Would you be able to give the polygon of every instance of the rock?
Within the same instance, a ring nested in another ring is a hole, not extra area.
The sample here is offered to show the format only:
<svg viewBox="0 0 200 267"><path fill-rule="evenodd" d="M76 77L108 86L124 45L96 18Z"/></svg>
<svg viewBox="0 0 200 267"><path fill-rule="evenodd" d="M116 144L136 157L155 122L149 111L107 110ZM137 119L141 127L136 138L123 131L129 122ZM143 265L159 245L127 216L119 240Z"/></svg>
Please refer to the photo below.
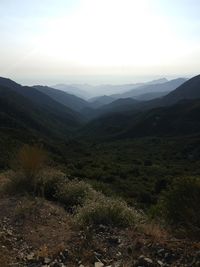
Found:
<svg viewBox="0 0 200 267"><path fill-rule="evenodd" d="M158 260L157 262L159 265L160 266L164 266L164 263L162 261Z"/></svg>
<svg viewBox="0 0 200 267"><path fill-rule="evenodd" d="M146 257L143 255L141 255L138 260L137 264L140 266L147 267L153 266L153 262L150 258Z"/></svg>
<svg viewBox="0 0 200 267"><path fill-rule="evenodd" d="M44 263L47 264L49 264L51 261L51 259L47 257L44 258Z"/></svg>
<svg viewBox="0 0 200 267"><path fill-rule="evenodd" d="M94 255L99 258L103 257L101 256L103 255L97 252L94 252Z"/></svg>
<svg viewBox="0 0 200 267"><path fill-rule="evenodd" d="M153 262L150 258L145 257L144 260L146 262L150 264L154 263Z"/></svg>
<svg viewBox="0 0 200 267"><path fill-rule="evenodd" d="M100 230L105 231L107 228L105 225L101 224L100 223L99 228Z"/></svg>
<svg viewBox="0 0 200 267"><path fill-rule="evenodd" d="M122 257L122 253L119 251L116 255L116 256L118 259Z"/></svg>
<svg viewBox="0 0 200 267"><path fill-rule="evenodd" d="M104 264L101 262L95 262L94 267L104 267Z"/></svg>
<svg viewBox="0 0 200 267"><path fill-rule="evenodd" d="M34 260L35 255L32 251L30 254L26 256L26 258L29 262L30 261Z"/></svg>
<svg viewBox="0 0 200 267"><path fill-rule="evenodd" d="M120 261L116 261L118 262L114 262L112 265L112 267L121 267L122 266L122 262Z"/></svg>
<svg viewBox="0 0 200 267"><path fill-rule="evenodd" d="M161 248L163 249L159 249L158 252L157 250L158 254L163 254L165 251L165 249Z"/></svg>

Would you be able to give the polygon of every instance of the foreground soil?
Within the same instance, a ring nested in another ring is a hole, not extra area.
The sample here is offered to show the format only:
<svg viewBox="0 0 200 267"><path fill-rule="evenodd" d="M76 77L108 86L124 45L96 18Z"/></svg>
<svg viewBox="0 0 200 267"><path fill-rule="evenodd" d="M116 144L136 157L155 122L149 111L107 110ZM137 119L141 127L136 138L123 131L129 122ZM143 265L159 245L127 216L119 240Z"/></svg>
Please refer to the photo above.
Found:
<svg viewBox="0 0 200 267"><path fill-rule="evenodd" d="M109 266L117 267L140 266L200 266L200 243L185 239L180 239L174 238L158 226L151 224L145 224L133 229L123 229L113 228L100 225L97 228L87 227L81 230L74 221L72 216L65 211L64 208L55 203L50 202L39 198L21 197L0 197L0 267L16 266L39 267L52 267L77 266L81 267L92 266L98 267Z"/></svg>

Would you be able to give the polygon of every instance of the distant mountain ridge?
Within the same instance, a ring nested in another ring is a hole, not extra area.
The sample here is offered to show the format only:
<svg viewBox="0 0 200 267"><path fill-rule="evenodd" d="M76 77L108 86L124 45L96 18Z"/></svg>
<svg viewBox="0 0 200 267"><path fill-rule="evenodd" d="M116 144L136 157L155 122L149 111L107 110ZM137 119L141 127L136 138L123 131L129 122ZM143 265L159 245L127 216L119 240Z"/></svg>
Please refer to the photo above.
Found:
<svg viewBox="0 0 200 267"><path fill-rule="evenodd" d="M121 92L123 87L123 92L116 94L106 95L90 98L89 101L95 105L95 102L99 108L100 107L106 104L108 104L116 100L117 99L128 98L132 98L143 101L147 101L155 98L164 96L165 95L179 86L187 80L184 78L180 78L168 81L166 78L155 80L149 82L136 84L131 84L121 85ZM113 86L113 88L115 87L119 87L119 85L115 86Z"/></svg>
<svg viewBox="0 0 200 267"><path fill-rule="evenodd" d="M200 133L200 125L199 121L200 115L200 75L192 78L164 97L149 101L141 102L137 102L136 99L127 111L120 107L120 111L105 113L99 117L96 118L83 127L83 135L92 137L95 131L95 138L129 138L147 136L193 134ZM112 105L117 101L111 103Z"/></svg>
<svg viewBox="0 0 200 267"><path fill-rule="evenodd" d="M69 94L71 94L81 98L86 99L90 97L90 95L87 91L82 89L75 85L59 84L55 84L57 85L53 85L50 87L56 89L61 90Z"/></svg>
<svg viewBox="0 0 200 267"><path fill-rule="evenodd" d="M65 138L78 130L83 136L87 133L92 136L96 132L95 139L102 133L106 138L107 132L111 139L113 136L123 138L131 138L137 136L167 134L184 134L192 132L198 132L199 124L197 120L200 116L199 111L200 87L200 74L183 83L176 89L164 96L151 100L141 101L131 98L123 98L112 101L112 98L106 99L113 102L94 108L89 102L70 94L53 88L42 86L29 87L20 85L9 79L4 78L0 78L1 116L1 127L15 129L21 127L22 133L26 129L31 133L37 133L40 137L40 133L47 137L48 133L53 137ZM166 84L172 83L173 85L182 82L181 78L160 84L165 92ZM85 121L85 113L91 121L87 125ZM151 84L151 88L159 85ZM181 116L188 118L186 122ZM188 130L189 124L193 130Z"/></svg>
<svg viewBox="0 0 200 267"><path fill-rule="evenodd" d="M95 98L104 95L108 96L113 94L117 94L121 93L126 92L134 88L138 88L141 86L153 84L159 84L169 81L165 78L161 78L159 79L147 82L134 83L122 84L115 84L117 85L111 84L102 84L98 85L82 84L61 84L53 85L50 87L57 89L62 90L66 92L80 97L87 100L91 98Z"/></svg>
<svg viewBox="0 0 200 267"><path fill-rule="evenodd" d="M117 98L125 98L130 97L135 98L135 97L146 93L159 92L169 92L174 90L177 88L187 80L184 78L179 78L177 79L176 79L168 81L162 83L158 83L154 84L154 83L147 84L135 89L133 89L124 93L116 95L111 95L112 97Z"/></svg>
<svg viewBox="0 0 200 267"><path fill-rule="evenodd" d="M110 96L104 95L103 96L90 98L88 101L89 103L90 101L91 106L94 106L92 107L97 108L107 104L110 104L112 102L116 100L116 99Z"/></svg>

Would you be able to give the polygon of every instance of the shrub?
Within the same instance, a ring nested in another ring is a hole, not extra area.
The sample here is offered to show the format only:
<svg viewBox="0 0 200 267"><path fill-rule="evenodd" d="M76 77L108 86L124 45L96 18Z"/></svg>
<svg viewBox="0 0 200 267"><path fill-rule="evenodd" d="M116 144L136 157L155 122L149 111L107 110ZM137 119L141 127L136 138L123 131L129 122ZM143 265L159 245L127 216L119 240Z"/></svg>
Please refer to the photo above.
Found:
<svg viewBox="0 0 200 267"><path fill-rule="evenodd" d="M134 210L128 207L126 203L122 201L109 198L104 196L100 194L96 194L96 199L89 200L83 207L79 208L76 215L76 219L79 224L84 226L87 225L97 225L101 224L111 226L123 227L130 226L135 224L139 218L139 213L138 213Z"/></svg>
<svg viewBox="0 0 200 267"><path fill-rule="evenodd" d="M4 190L6 193L13 194L19 194L27 192L27 193L31 193L33 190L33 186L32 182L28 180L26 176L25 176L23 172L19 171L15 172L14 171L10 171L8 175L8 179L9 179L7 183L4 188Z"/></svg>
<svg viewBox="0 0 200 267"><path fill-rule="evenodd" d="M58 170L51 168L46 168L42 170L41 170L39 174L38 173L37 183L36 188L37 186L37 194L50 200L55 199L58 188L60 188L60 184L61 185L68 180L65 179L67 179L65 174L59 170Z"/></svg>
<svg viewBox="0 0 200 267"><path fill-rule="evenodd" d="M158 206L162 215L170 225L174 226L200 234L200 215L199 211L200 195L200 181L194 178L181 178L183 179L178 179L173 183L171 187L164 195L158 204Z"/></svg>
<svg viewBox="0 0 200 267"><path fill-rule="evenodd" d="M5 186L4 187L4 192L12 194L14 194L33 193L38 196L44 197L51 200L55 199L55 195L60 184L62 184L66 179L66 177L64 173L58 170L51 168L45 168L38 173L34 184L28 179L22 171L16 171L18 172L11 171L7 173L8 180Z"/></svg>
<svg viewBox="0 0 200 267"><path fill-rule="evenodd" d="M92 197L92 196L95 192L90 185L82 181L80 181L76 179L72 180L67 180L63 183L59 184L57 191L55 195L56 199L61 203L65 205L66 208L72 208L76 206L81 205L82 206L86 200L88 198Z"/></svg>
<svg viewBox="0 0 200 267"><path fill-rule="evenodd" d="M112 190L112 186L108 184L101 181L91 180L86 181L97 191L105 195L106 196L114 195L114 191Z"/></svg>

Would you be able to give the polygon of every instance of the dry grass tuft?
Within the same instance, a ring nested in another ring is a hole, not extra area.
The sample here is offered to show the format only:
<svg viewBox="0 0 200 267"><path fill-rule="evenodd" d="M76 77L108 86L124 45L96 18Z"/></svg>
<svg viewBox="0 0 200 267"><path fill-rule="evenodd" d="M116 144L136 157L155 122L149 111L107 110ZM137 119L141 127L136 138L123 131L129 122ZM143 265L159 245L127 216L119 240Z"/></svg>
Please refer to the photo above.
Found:
<svg viewBox="0 0 200 267"><path fill-rule="evenodd" d="M17 162L19 166L18 166L23 172L27 178L31 178L35 177L44 166L47 160L47 153L41 148L37 146L24 145L19 151L17 157Z"/></svg>
<svg viewBox="0 0 200 267"><path fill-rule="evenodd" d="M163 227L157 223L153 222L147 222L143 224L142 223L139 227L139 230L143 232L143 233L151 238L153 242L156 242L161 243L168 239L170 235L168 231Z"/></svg>

